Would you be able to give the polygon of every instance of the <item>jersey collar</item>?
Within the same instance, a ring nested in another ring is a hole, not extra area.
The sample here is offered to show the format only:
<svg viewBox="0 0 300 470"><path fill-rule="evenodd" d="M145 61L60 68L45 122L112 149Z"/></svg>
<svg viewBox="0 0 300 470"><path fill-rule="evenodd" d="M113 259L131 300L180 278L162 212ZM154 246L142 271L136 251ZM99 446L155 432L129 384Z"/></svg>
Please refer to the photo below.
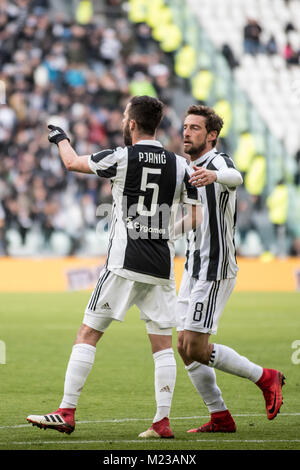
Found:
<svg viewBox="0 0 300 470"><path fill-rule="evenodd" d="M191 167L196 166L201 166L209 160L210 160L214 157L217 152L217 150L215 146L214 148L207 152L196 160L190 162L190 165Z"/></svg>
<svg viewBox="0 0 300 470"><path fill-rule="evenodd" d="M135 143L137 144L134 145L147 145L151 146L152 144L152 146L163 147L162 145L159 141L155 140L141 140Z"/></svg>

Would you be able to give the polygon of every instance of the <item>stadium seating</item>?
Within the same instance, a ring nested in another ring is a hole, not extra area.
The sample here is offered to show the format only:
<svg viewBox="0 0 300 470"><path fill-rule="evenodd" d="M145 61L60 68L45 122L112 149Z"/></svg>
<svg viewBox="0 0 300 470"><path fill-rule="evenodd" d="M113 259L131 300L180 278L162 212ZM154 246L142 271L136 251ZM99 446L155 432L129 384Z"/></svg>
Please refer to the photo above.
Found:
<svg viewBox="0 0 300 470"><path fill-rule="evenodd" d="M194 0L187 0L194 10L201 25L205 30L216 48L221 49L225 43L230 46L239 64L234 71L235 78L243 90L247 92L251 100L275 136L283 140L287 151L294 156L300 147L300 137L297 127L300 116L300 76L299 57L297 66L290 66L284 58L284 50L288 41L298 54L300 50L300 36L299 25L300 13L299 2L295 0L287 2L283 0L253 0L245 2L241 0L229 0L225 2L221 0L202 0L200 9L198 2ZM244 50L244 28L249 18L257 19L262 29L259 53L251 55ZM278 51L274 54L269 54L266 47L270 36L274 36ZM290 22L295 29L291 31L285 32L286 28Z"/></svg>
<svg viewBox="0 0 300 470"><path fill-rule="evenodd" d="M260 227L263 217L256 226L257 232L255 237L251 235L251 240L258 239L257 252L261 253L266 249L270 249L273 253L283 255L289 252L294 243L293 238L299 239L300 231L300 219L292 208L298 206L300 199L299 187L294 184L297 179L300 135L297 129L300 116L300 34L299 25L300 9L298 0L252 0L248 2L241 0L202 0L200 9L197 0L186 0L208 39L214 47L216 54L223 53L232 71L232 79L241 90L236 99L230 99L237 135L233 153L240 170L245 172L245 187L252 195L263 195L262 203L265 204L267 195L273 190L281 179L286 180L289 196L289 203L287 211L287 227L285 243L278 246L276 238L272 238L271 213L267 214L268 228L264 223ZM254 26L260 40L249 41L249 25ZM238 247L241 253L251 255L248 240ZM215 74L216 68L210 64L206 73L210 71ZM250 103L244 104L246 98ZM250 112L245 111L246 107Z"/></svg>
<svg viewBox="0 0 300 470"><path fill-rule="evenodd" d="M213 106L225 119L219 147L233 156L239 169L244 173L245 189L256 202L249 242L239 236L239 220L237 224L237 248L241 253L251 255L273 248L272 225L265 204L266 198L281 178L286 179L289 195L287 252L292 252L300 237L300 194L293 182L300 180L299 157L300 138L297 128L300 115L300 69L290 51L299 51L299 9L297 0L269 0L201 0L201 9L198 0L161 0L131 0L123 2L117 0L77 1L62 4L57 0L30 2L26 0L22 3L8 1L6 11L0 9L0 34L5 38L0 45L0 83L7 83L5 102L0 108L0 255L7 254L15 256L81 254L102 255L106 251L108 233L100 224L95 234L95 227L99 221L95 215L98 204L111 201L110 187L100 180L66 174L57 157L57 151L47 143L46 124L51 121L67 130L78 153L91 153L101 148L122 145L121 126L123 106L131 93L145 93L157 96L167 103L167 113L158 136L171 149L182 154L181 135L182 109L193 101L203 102ZM261 28L259 47L254 51L244 39L244 29L249 18L256 18ZM184 243L177 242L177 254L184 254ZM8 38L11 31L15 36L14 45ZM24 22L17 28L18 17Z"/></svg>

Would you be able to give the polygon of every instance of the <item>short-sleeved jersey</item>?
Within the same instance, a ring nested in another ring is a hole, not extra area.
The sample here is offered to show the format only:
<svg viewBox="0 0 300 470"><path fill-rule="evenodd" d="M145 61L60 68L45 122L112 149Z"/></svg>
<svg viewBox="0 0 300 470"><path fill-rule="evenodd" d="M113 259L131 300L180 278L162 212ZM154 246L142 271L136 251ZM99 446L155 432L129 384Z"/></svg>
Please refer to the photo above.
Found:
<svg viewBox="0 0 300 470"><path fill-rule="evenodd" d="M238 269L236 258L235 242L234 238L235 234L236 216L236 188L232 189L222 184L216 182L200 188L200 191L203 203L203 222L197 229L188 233L187 238L187 247L185 268L191 277L203 280L218 280L236 277ZM223 168L235 168L233 161L227 154L219 153L215 148L200 157L198 160L192 162L192 165L201 166L211 170L219 170Z"/></svg>
<svg viewBox="0 0 300 470"><path fill-rule="evenodd" d="M113 206L106 269L126 278L141 282L156 284L168 284L174 282L174 243L172 231L179 203L194 204L201 204L199 191L189 183L190 169L185 159L163 148L160 142L153 140L143 140L134 145L114 150L104 150L90 156L89 163L91 170L99 176L111 179L112 185Z"/></svg>

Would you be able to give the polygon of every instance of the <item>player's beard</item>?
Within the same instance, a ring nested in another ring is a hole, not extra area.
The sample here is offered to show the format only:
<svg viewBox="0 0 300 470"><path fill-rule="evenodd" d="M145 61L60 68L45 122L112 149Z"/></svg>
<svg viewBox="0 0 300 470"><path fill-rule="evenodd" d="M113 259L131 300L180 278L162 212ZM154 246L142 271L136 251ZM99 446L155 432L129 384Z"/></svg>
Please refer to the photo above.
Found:
<svg viewBox="0 0 300 470"><path fill-rule="evenodd" d="M185 154L186 153L194 160L199 157L200 154L202 153L206 146L206 142L202 142L204 143L202 144L197 147L192 146L187 150L185 150Z"/></svg>
<svg viewBox="0 0 300 470"><path fill-rule="evenodd" d="M132 144L132 137L130 131L129 124L128 120L123 129L123 137L125 146L131 146Z"/></svg>
<svg viewBox="0 0 300 470"><path fill-rule="evenodd" d="M192 145L188 150L185 150L185 154L186 153L193 159L197 159L199 156L203 151L206 147L207 143L205 138L205 140L201 145L200 143L197 147Z"/></svg>

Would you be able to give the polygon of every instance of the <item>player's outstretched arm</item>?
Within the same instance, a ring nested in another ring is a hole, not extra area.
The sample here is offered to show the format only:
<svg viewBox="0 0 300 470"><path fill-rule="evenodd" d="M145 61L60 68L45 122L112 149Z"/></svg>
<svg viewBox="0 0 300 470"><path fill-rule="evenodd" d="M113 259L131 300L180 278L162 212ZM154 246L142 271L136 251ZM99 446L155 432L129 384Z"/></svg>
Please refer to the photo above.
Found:
<svg viewBox="0 0 300 470"><path fill-rule="evenodd" d="M209 170L203 167L198 167L194 166L193 169L195 170L191 177L190 182L193 186L197 187L206 186L215 182L223 184L233 189L242 184L243 180L242 176L239 171L234 168L228 168L227 166L223 166L216 170Z"/></svg>
<svg viewBox="0 0 300 470"><path fill-rule="evenodd" d="M70 140L65 132L61 128L57 126L49 125L50 133L49 131L48 139L50 142L56 144L58 147L60 156L65 166L68 171L73 171L83 173L93 173L89 165L89 155L82 156L78 156L77 154L70 144Z"/></svg>

